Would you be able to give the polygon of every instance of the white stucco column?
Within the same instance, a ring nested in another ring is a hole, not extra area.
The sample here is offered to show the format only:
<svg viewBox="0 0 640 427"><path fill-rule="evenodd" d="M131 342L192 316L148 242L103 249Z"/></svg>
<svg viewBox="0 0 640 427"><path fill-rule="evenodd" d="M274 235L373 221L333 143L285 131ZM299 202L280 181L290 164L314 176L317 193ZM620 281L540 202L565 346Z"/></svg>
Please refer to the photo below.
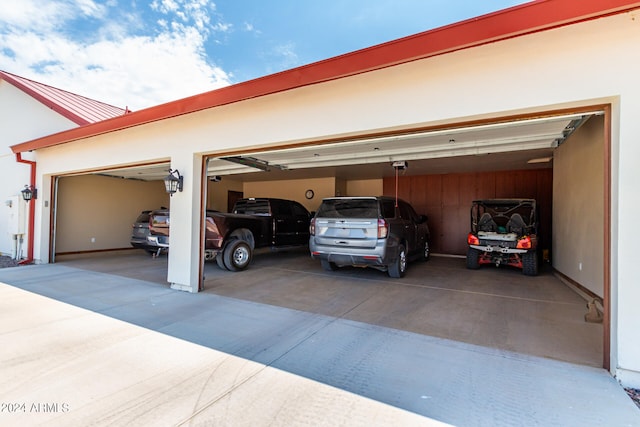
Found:
<svg viewBox="0 0 640 427"><path fill-rule="evenodd" d="M637 164L640 157L640 123L637 118L640 111L640 92L630 79L628 87L629 93L620 98L620 123L618 152L613 150L612 168L618 167L617 174L612 171L613 188L612 196L613 202L612 223L616 224L612 232L612 317L612 339L613 353L612 362L616 377L626 386L640 387L640 318L638 304L640 300L640 272L638 264L638 242L640 238L638 227L638 216L640 212L640 193L637 186L640 181L640 169ZM612 135L613 144L616 135Z"/></svg>
<svg viewBox="0 0 640 427"><path fill-rule="evenodd" d="M173 154L171 162L171 168L178 171L184 178L183 191L175 193L170 199L170 247L168 259L168 272L167 279L171 284L172 289L194 292L198 292L199 271L200 229L202 182L201 176L202 170L202 156L187 151Z"/></svg>
<svg viewBox="0 0 640 427"><path fill-rule="evenodd" d="M54 202L50 196L55 193L51 189L54 184L54 180L48 175L45 176L38 174L37 177L36 187L38 188L38 199L35 205L36 209L35 222L34 261L37 264L44 264L48 263L51 255L49 250L50 246L51 212Z"/></svg>

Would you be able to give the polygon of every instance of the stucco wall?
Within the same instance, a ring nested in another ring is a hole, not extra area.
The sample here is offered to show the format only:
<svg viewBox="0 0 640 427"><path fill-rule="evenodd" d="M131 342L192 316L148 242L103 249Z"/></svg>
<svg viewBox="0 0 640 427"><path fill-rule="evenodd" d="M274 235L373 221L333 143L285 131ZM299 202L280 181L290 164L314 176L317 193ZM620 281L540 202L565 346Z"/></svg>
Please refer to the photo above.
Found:
<svg viewBox="0 0 640 427"><path fill-rule="evenodd" d="M553 205L553 215L554 231L552 241L552 263L556 269L601 297L604 297L604 219L605 207L604 182L604 117L593 117L554 152Z"/></svg>
<svg viewBox="0 0 640 427"><path fill-rule="evenodd" d="M73 177L62 177L59 181L56 241L56 253L62 253L130 248L130 240L133 223L141 211L156 209L162 206L169 206L169 199L162 181L146 182L90 175Z"/></svg>
<svg viewBox="0 0 640 427"><path fill-rule="evenodd" d="M315 178L313 179L280 181L260 182L248 182L244 184L244 197L269 197L286 199L298 201L310 211L316 211L323 198L335 196L335 178ZM314 190L314 197L311 199L306 199L305 194L308 189Z"/></svg>
<svg viewBox="0 0 640 427"><path fill-rule="evenodd" d="M383 194L383 190L382 179L356 180L341 180L333 178L317 178L313 179L305 179L281 181L248 182L244 184L244 189L245 197L272 197L288 199L298 201L310 211L316 211L321 203L323 198L338 196L374 196ZM311 189L314 193L313 199L306 199L305 194L307 189Z"/></svg>
<svg viewBox="0 0 640 427"><path fill-rule="evenodd" d="M347 181L346 192L346 196L378 196L383 194L383 179L371 179L369 180L353 180Z"/></svg>
<svg viewBox="0 0 640 427"><path fill-rule="evenodd" d="M208 189L207 208L223 212L227 212L228 191L243 192L243 183L239 181L234 180L230 177L224 177L220 182L208 182Z"/></svg>
<svg viewBox="0 0 640 427"><path fill-rule="evenodd" d="M77 126L76 125L35 100L0 78L0 180L3 184L0 188L0 254L15 257L14 242L8 226L9 221L10 209L5 203L10 197L18 195L25 185L29 184L30 174L30 167L26 164L18 163L15 156L9 147L15 144ZM36 156L32 153L25 153L23 159L34 160ZM26 232L24 237L23 254L26 255ZM24 227L26 228L26 217Z"/></svg>

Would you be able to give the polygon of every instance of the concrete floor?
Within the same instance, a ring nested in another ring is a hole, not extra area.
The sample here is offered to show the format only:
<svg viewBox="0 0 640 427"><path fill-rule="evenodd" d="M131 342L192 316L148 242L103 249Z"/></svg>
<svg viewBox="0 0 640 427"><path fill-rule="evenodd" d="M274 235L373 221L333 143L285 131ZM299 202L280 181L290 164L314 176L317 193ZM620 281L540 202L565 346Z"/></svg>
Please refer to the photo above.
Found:
<svg viewBox="0 0 640 427"><path fill-rule="evenodd" d="M640 411L608 372L601 369L418 333L411 329L451 332L474 339L488 333L476 331L470 322L476 319L485 326L507 322L501 331L519 330L515 312L530 303L542 315L537 323L567 326L578 320L559 312L582 304L556 280L545 274L522 283L518 272L492 271L467 272L456 259L435 258L425 265L412 265L406 278L395 282L375 270L344 269L336 273L324 272L307 257L295 253L261 255L246 273L229 273L207 265L206 291L198 294L173 291L167 285L141 280L135 276L151 277L167 260L145 258L136 254L69 261L57 264L0 269L0 288L0 401L26 403L25 412L0 413L0 424L7 425L401 425L511 426L516 425L573 426L640 426ZM498 272L514 279L500 294L486 282ZM484 297L492 312L509 311L511 318L493 319L497 314L485 315L471 298ZM433 313L445 316L447 310L466 315L464 322L449 314L451 325L431 319ZM33 404L57 403L57 411L33 412ZM515 345L507 332L493 340ZM535 326L520 326L523 331L545 329ZM485 279L468 279L471 272ZM438 307L451 299L451 307Z"/></svg>
<svg viewBox="0 0 640 427"><path fill-rule="evenodd" d="M586 302L551 273L548 265L538 277L526 277L517 269L488 267L475 271L466 270L464 259L433 256L428 263L411 263L405 277L401 279L392 279L385 273L373 269L343 268L336 272L326 272L304 251L278 252L263 251L255 256L249 269L239 274L220 270L215 263L207 263L205 267L205 292L228 297L334 317L431 336L597 367L601 367L603 358L603 325L585 322ZM61 261L66 265L166 284L166 255L154 260L143 251L114 255L71 257Z"/></svg>

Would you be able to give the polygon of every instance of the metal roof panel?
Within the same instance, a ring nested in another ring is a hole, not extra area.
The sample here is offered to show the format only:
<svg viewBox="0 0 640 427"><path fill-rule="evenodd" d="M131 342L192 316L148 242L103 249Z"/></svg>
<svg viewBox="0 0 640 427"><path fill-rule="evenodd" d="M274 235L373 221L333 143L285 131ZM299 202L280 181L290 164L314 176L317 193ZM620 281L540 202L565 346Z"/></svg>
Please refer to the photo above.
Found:
<svg viewBox="0 0 640 427"><path fill-rule="evenodd" d="M4 80L78 125L85 125L112 118L124 115L127 110L98 101L60 89L19 76L4 71L0 71L0 79Z"/></svg>

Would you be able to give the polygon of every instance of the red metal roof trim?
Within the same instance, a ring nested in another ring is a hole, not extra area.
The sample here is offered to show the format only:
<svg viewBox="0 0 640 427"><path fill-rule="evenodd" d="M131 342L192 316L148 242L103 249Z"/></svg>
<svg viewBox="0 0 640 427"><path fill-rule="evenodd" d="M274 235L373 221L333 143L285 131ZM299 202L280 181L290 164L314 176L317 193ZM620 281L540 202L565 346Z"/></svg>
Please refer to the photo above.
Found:
<svg viewBox="0 0 640 427"><path fill-rule="evenodd" d="M28 79L6 72L0 70L0 79L4 80L78 125L85 125L124 115L126 110L63 90Z"/></svg>
<svg viewBox="0 0 640 427"><path fill-rule="evenodd" d="M563 26L639 8L640 2L628 0L538 0L489 14L364 49L311 64L153 107L115 118L15 145L11 147L14 152L23 152L48 147L194 112L240 101L367 72L497 41Z"/></svg>

